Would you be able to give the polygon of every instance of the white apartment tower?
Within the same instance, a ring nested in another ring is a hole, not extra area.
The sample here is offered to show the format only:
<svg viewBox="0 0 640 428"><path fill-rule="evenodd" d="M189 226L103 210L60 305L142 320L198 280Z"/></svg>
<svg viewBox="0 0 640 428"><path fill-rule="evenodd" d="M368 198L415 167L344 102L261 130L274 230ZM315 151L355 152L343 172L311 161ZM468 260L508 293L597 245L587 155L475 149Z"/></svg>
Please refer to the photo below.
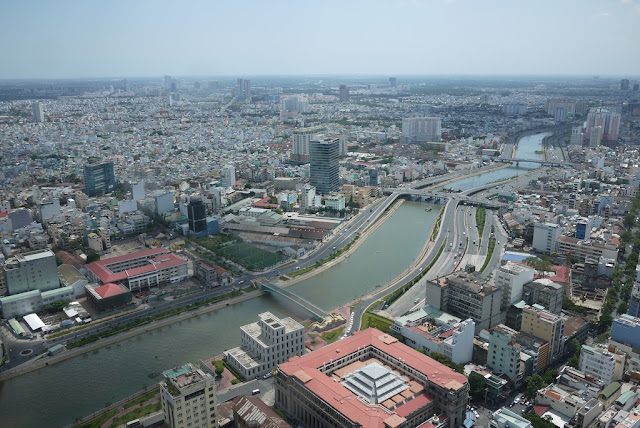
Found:
<svg viewBox="0 0 640 428"><path fill-rule="evenodd" d="M584 373L595 377L603 381L605 385L621 379L625 371L626 357L626 353L613 353L603 348L583 345L581 350L578 369Z"/></svg>
<svg viewBox="0 0 640 428"><path fill-rule="evenodd" d="M292 145L291 160L298 162L310 162L310 141L325 129L322 127L308 127L306 128L299 128L293 132L292 141Z"/></svg>
<svg viewBox="0 0 640 428"><path fill-rule="evenodd" d="M32 110L33 114L34 122L39 123L44 122L44 117L45 119L42 103L38 102L34 102L32 105Z"/></svg>
<svg viewBox="0 0 640 428"><path fill-rule="evenodd" d="M236 174L235 167L231 165L228 165L222 168L220 173L221 177L220 182L221 187L228 188L234 186L236 181Z"/></svg>
<svg viewBox="0 0 640 428"><path fill-rule="evenodd" d="M161 401L165 423L172 428L218 428L217 413L217 401L214 375L187 363L187 365L163 372L164 380L161 384Z"/></svg>
<svg viewBox="0 0 640 428"><path fill-rule="evenodd" d="M402 126L402 137L409 141L423 142L434 141L440 141L441 135L441 119L434 117L412 117L403 119Z"/></svg>
<svg viewBox="0 0 640 428"><path fill-rule="evenodd" d="M289 317L280 319L268 311L258 315L259 321L241 327L241 346L225 352L227 360L233 369L245 378L249 379L269 373L279 365L295 355L304 355L304 328L301 324Z"/></svg>
<svg viewBox="0 0 640 428"><path fill-rule="evenodd" d="M315 202L316 190L314 186L309 185L305 185L302 189L301 196L300 207L303 212L315 206Z"/></svg>
<svg viewBox="0 0 640 428"><path fill-rule="evenodd" d="M544 253L550 254L556 251L556 243L562 232L562 228L560 225L552 223L535 223L534 228L533 242L532 246L534 250Z"/></svg>
<svg viewBox="0 0 640 428"><path fill-rule="evenodd" d="M512 304L522 300L522 293L524 284L533 281L535 270L531 268L510 262L495 271L494 280L495 286L502 289L502 297L501 308L504 310Z"/></svg>

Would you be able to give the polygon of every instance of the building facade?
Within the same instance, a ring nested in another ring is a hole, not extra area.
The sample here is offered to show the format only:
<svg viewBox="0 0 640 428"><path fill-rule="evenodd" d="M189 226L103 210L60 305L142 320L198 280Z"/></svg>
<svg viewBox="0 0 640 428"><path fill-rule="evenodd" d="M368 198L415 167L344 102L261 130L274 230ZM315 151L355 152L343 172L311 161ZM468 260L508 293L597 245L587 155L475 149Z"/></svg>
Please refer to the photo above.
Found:
<svg viewBox="0 0 640 428"><path fill-rule="evenodd" d="M584 373L600 379L606 386L614 381L621 380L625 370L626 360L626 354L622 352L613 353L605 348L582 345L579 360L579 370Z"/></svg>
<svg viewBox="0 0 640 428"><path fill-rule="evenodd" d="M292 138L292 151L290 157L292 161L301 162L310 162L310 144L311 140L324 131L323 127L318 126L314 127L300 128L293 131Z"/></svg>
<svg viewBox="0 0 640 428"><path fill-rule="evenodd" d="M190 201L187 208L189 231L193 233L198 233L207 231L206 214L206 208L203 201L200 197L191 197Z"/></svg>
<svg viewBox="0 0 640 428"><path fill-rule="evenodd" d="M301 324L289 317L280 319L268 311L258 315L258 321L241 327L241 346L225 352L229 364L242 376L247 380L270 372L287 359L295 355L302 355L304 351L304 328Z"/></svg>
<svg viewBox="0 0 640 428"><path fill-rule="evenodd" d="M494 276L494 285L502 290L502 296L501 309L505 310L511 305L522 299L522 292L524 284L533 281L535 270L525 266L510 262L496 269Z"/></svg>
<svg viewBox="0 0 640 428"><path fill-rule="evenodd" d="M187 365L163 372L164 380L161 384L161 401L164 418L164 422L171 428L218 428L217 413L217 401L214 375L190 364Z"/></svg>
<svg viewBox="0 0 640 428"><path fill-rule="evenodd" d="M315 427L383 428L388 427L401 428L418 427L437 415L442 427L458 428L465 419L469 388L466 377L399 342L396 338L369 327L363 331L356 331L352 336L300 357L295 357L280 365L275 384L275 406L304 426Z"/></svg>
<svg viewBox="0 0 640 428"><path fill-rule="evenodd" d="M7 259L2 266L4 281L8 295L14 295L25 292L35 290L46 291L55 289L60 287L60 282L58 276L57 265L54 253L48 249L43 249L30 252L18 254Z"/></svg>
<svg viewBox="0 0 640 428"><path fill-rule="evenodd" d="M523 379L523 372L520 362L520 357L521 347L516 341L517 332L509 327L503 325L499 325L491 329L491 334L489 340L489 347L487 355L487 365L494 373L506 375L515 385L519 385Z"/></svg>
<svg viewBox="0 0 640 428"><path fill-rule="evenodd" d="M442 132L441 129L441 118L433 117L411 117L409 118L404 118L402 122L402 138L410 142L427 142L431 141L435 142L440 141Z"/></svg>
<svg viewBox="0 0 640 428"><path fill-rule="evenodd" d="M562 228L560 225L552 223L535 223L534 230L532 248L537 251L542 253L549 254L556 252L556 243L562 232Z"/></svg>
<svg viewBox="0 0 640 428"><path fill-rule="evenodd" d="M331 138L317 137L310 142L310 184L316 188L316 192L323 195L327 195L331 193L339 190L339 138Z"/></svg>
<svg viewBox="0 0 640 428"><path fill-rule="evenodd" d="M556 360L562 352L563 341L562 336L564 324L564 318L551 312L546 310L541 306L535 304L532 306L525 306L523 310L522 317L521 331L542 339L549 343L549 361L552 362Z"/></svg>
<svg viewBox="0 0 640 428"><path fill-rule="evenodd" d="M113 191L115 187L115 179L113 162L109 161L107 162L97 163L85 165L84 172L84 184L85 188L84 192L90 197L104 195Z"/></svg>
<svg viewBox="0 0 640 428"><path fill-rule="evenodd" d="M562 309L562 303L564 295L564 290L563 286L546 278L541 278L528 283L523 286L523 293L522 298L527 304L532 305L538 304L544 307L545 309L554 314L559 314Z"/></svg>

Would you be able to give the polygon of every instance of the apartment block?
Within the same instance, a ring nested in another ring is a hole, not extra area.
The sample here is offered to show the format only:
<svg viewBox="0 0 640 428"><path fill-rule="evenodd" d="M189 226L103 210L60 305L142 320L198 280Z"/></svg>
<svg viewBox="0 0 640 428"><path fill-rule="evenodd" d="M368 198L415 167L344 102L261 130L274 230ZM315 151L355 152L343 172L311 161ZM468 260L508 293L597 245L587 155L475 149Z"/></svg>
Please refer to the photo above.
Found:
<svg viewBox="0 0 640 428"><path fill-rule="evenodd" d="M554 361L561 354L563 342L562 337L564 322L564 318L548 311L544 307L535 304L532 306L527 306L523 309L521 331L542 339L549 342L549 348L550 352L549 359L550 362Z"/></svg>
<svg viewBox="0 0 640 428"><path fill-rule="evenodd" d="M165 423L171 428L218 428L217 415L217 403L215 383L215 379L213 375L191 364L189 364L163 372L164 380L161 384L161 401Z"/></svg>
<svg viewBox="0 0 640 428"><path fill-rule="evenodd" d="M626 360L626 353L620 351L610 352L607 348L582 345L579 361L579 370L586 374L594 377L600 379L603 383L608 385L614 381L621 380L625 372Z"/></svg>
<svg viewBox="0 0 640 428"><path fill-rule="evenodd" d="M501 309L505 310L511 305L522 299L522 292L524 284L531 282L534 278L535 270L526 266L510 262L498 268L494 274L494 285L502 290L502 296Z"/></svg>
<svg viewBox="0 0 640 428"><path fill-rule="evenodd" d="M60 287L60 282L58 278L57 264L54 253L48 249L43 249L30 252L18 254L7 259L2 266L4 280L8 295L14 295L25 292L34 290L45 291L52 290Z"/></svg>

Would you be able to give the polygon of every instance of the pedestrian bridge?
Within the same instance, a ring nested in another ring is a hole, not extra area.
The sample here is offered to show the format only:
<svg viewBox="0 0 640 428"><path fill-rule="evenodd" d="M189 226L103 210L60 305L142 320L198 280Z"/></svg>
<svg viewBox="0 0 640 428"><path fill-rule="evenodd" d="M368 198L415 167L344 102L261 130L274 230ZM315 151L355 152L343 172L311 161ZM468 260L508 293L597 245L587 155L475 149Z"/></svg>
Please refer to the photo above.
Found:
<svg viewBox="0 0 640 428"><path fill-rule="evenodd" d="M251 281L254 285L262 290L282 296L297 304L313 315L314 319L320 322L329 315L328 313L314 304L280 286L274 284L268 281L264 278L260 278Z"/></svg>

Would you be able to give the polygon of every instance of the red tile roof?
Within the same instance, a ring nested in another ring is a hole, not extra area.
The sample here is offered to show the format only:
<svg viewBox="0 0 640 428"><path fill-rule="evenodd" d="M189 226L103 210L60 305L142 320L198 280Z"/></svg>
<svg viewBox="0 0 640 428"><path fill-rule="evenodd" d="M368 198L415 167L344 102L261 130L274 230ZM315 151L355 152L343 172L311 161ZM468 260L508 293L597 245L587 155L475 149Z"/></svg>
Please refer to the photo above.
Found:
<svg viewBox="0 0 640 428"><path fill-rule="evenodd" d="M105 283L121 281L128 278L168 268L186 263L186 261L170 253L165 248L157 248L153 249L145 250L130 254L97 261L86 265L95 275L99 277L101 282ZM154 262L146 265L119 272L112 272L108 266L119 262L139 258L146 258Z"/></svg>
<svg viewBox="0 0 640 428"><path fill-rule="evenodd" d="M96 288L95 290L102 298L106 298L114 296L125 293L125 291L117 285L113 283L109 283Z"/></svg>
<svg viewBox="0 0 640 428"><path fill-rule="evenodd" d="M428 404L432 401L430 397L426 393L422 393L413 399L395 409L394 412L403 417L406 417L417 410L424 406Z"/></svg>
<svg viewBox="0 0 640 428"><path fill-rule="evenodd" d="M403 360L405 364L426 375L429 381L447 389L458 389L463 387L467 380L464 375L457 373L440 363L406 346L393 337L376 329L370 328L363 331L357 331L352 336L300 357L293 357L279 366L280 370L288 376L295 376L311 391L354 422L360 423L363 427L380 428L384 426L384 421L392 416L392 412L383 410L382 408L369 406L359 400L355 394L338 382L321 372L319 368L333 360L353 353L365 347L372 346L376 348L398 360Z"/></svg>

